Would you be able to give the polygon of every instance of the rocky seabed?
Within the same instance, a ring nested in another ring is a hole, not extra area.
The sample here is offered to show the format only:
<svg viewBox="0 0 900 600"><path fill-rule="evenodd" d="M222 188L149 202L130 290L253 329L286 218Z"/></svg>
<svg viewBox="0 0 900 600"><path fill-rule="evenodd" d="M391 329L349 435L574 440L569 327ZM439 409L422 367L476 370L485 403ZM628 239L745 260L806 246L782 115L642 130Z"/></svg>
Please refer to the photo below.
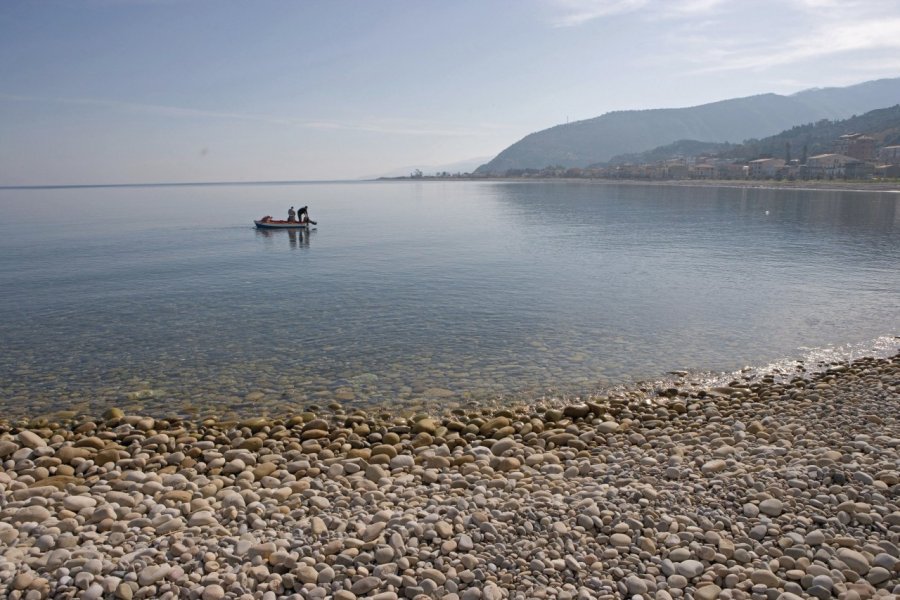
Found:
<svg viewBox="0 0 900 600"><path fill-rule="evenodd" d="M819 374L786 379L738 380L710 390L679 386L653 392L633 390L562 408L517 408L391 418L338 410L235 422L156 419L111 409L100 418L0 420L0 596L11 600L48 598L327 599L493 600L504 599L698 599L888 598L900 591L900 356L834 365Z"/></svg>

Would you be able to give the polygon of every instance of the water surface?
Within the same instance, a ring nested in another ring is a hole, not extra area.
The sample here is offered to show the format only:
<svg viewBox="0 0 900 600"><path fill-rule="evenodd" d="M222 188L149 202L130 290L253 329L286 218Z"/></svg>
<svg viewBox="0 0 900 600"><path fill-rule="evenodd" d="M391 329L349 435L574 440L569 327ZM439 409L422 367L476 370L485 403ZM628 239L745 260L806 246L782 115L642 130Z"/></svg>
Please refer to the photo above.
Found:
<svg viewBox="0 0 900 600"><path fill-rule="evenodd" d="M0 190L0 408L6 415L69 408L93 413L111 405L153 414L274 414L337 403L347 406L388 406L398 411L442 409L460 402L514 402L585 394L678 370L725 372L817 352L890 351L900 330L900 203L897 194L572 183L371 182L277 185L26 190ZM282 219L290 205L308 205L319 227L308 233L256 231L251 221L267 213Z"/></svg>

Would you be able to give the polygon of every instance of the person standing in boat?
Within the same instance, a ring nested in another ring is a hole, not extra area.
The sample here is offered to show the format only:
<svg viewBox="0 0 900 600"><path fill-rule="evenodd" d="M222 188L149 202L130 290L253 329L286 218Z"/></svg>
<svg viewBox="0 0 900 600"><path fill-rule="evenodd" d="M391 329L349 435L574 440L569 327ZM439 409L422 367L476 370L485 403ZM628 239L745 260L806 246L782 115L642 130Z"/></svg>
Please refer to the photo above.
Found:
<svg viewBox="0 0 900 600"><path fill-rule="evenodd" d="M291 206L288 212L288 217L287 221L290 222L295 222L297 221L296 214L295 210L293 206Z"/></svg>
<svg viewBox="0 0 900 600"><path fill-rule="evenodd" d="M308 210L308 206L304 206L299 209L297 213L298 219L300 223L309 222Z"/></svg>

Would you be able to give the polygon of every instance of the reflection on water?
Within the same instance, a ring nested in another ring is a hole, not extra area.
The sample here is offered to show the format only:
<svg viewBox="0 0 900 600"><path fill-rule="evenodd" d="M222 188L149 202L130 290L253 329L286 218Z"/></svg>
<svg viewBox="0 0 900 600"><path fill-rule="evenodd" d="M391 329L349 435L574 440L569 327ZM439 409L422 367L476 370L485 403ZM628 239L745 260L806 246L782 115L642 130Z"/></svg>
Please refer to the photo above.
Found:
<svg viewBox="0 0 900 600"><path fill-rule="evenodd" d="M815 348L864 343L900 333L900 230L897 195L757 189L543 183L368 183L156 189L0 191L0 205L9 217L0 221L0 407L11 414L67 406L95 412L110 404L157 414L288 412L313 405L386 406L395 411L441 409L454 405L577 395L678 369L728 371L750 364L765 364ZM252 217L298 201L316 208L318 230L252 230Z"/></svg>
<svg viewBox="0 0 900 600"><path fill-rule="evenodd" d="M525 221L566 225L597 223L605 216L614 216L616 221L637 224L684 225L691 226L715 221L734 226L736 217L769 217L770 224L777 226L811 225L841 228L854 227L864 234L895 231L900 223L900 208L897 194L848 191L815 191L795 189L622 185L572 184L560 195L560 186L554 183L500 184L494 188L496 198L516 208L509 214L526 217Z"/></svg>
<svg viewBox="0 0 900 600"><path fill-rule="evenodd" d="M292 229L284 229L280 230L274 229L261 229L257 228L256 231L257 236L268 240L287 236L289 247L293 249L300 247L309 248L311 234L312 235L316 228Z"/></svg>

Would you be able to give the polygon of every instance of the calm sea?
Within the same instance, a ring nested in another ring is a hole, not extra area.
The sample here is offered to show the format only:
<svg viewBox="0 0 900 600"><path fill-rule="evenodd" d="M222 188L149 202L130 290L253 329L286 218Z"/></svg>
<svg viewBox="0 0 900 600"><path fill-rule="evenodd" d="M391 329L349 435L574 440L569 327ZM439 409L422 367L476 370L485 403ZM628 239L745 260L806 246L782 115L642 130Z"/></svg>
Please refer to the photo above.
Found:
<svg viewBox="0 0 900 600"><path fill-rule="evenodd" d="M43 414L63 409L96 413L111 405L155 415L278 414L334 404L403 412L579 396L680 370L717 373L799 359L833 358L897 351L900 328L900 200L899 194L566 183L367 182L82 189L0 190L0 415ZM290 206L306 206L319 227L308 233L255 231L252 220L267 214L284 219Z"/></svg>

